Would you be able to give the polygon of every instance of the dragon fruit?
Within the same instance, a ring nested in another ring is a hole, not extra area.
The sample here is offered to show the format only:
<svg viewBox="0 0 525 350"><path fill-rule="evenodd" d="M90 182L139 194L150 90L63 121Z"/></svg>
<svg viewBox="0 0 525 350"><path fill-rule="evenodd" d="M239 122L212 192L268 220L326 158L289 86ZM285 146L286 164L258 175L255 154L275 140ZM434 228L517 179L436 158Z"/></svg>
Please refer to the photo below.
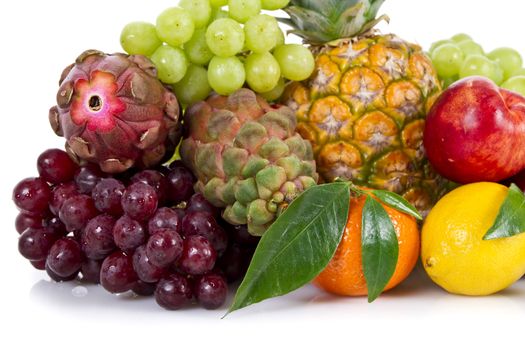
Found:
<svg viewBox="0 0 525 350"><path fill-rule="evenodd" d="M66 137L66 150L78 162L96 162L105 173L121 173L132 167L145 168L152 167L170 158L181 137L181 126L180 107L175 95L157 79L155 66L146 57L138 55L113 54L109 55L93 49L80 54L75 63L66 68L62 74L57 99L57 106L51 108L49 118L52 127L57 135Z"/></svg>

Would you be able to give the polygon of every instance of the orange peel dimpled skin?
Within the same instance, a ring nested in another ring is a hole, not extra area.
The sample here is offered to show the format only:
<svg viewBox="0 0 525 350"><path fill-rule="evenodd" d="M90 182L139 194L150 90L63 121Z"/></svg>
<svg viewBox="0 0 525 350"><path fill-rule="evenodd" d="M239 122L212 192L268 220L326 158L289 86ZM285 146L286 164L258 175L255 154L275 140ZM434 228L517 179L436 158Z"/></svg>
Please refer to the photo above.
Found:
<svg viewBox="0 0 525 350"><path fill-rule="evenodd" d="M328 292L345 296L363 296L368 294L363 268L361 252L361 236L362 214L366 196L351 199L348 221L341 241L334 256L327 266L313 282L317 286ZM394 274L385 288L385 291L393 288L403 281L412 271L418 259L420 247L420 237L417 223L415 219L409 215L400 212L383 204L393 224L399 243L399 255Z"/></svg>

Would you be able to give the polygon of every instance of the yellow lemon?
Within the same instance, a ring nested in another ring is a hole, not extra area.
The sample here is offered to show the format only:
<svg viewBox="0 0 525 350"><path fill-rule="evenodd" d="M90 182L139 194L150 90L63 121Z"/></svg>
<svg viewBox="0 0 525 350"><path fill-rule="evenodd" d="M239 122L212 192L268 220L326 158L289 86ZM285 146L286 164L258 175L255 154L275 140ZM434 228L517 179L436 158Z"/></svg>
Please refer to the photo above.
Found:
<svg viewBox="0 0 525 350"><path fill-rule="evenodd" d="M519 234L512 237L485 241L482 238L494 222L508 191L507 187L494 183L481 182L459 187L442 198L431 211L424 224L422 231L422 260L425 270L434 282L451 293L476 296L493 294L506 288L512 284L525 274L525 234Z"/></svg>

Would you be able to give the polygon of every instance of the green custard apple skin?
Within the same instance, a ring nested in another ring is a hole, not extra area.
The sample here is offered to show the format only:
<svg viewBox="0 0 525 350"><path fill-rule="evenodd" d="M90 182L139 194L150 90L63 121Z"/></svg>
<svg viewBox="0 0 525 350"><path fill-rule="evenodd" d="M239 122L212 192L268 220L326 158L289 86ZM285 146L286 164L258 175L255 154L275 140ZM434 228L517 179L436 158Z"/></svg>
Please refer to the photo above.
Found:
<svg viewBox="0 0 525 350"><path fill-rule="evenodd" d="M171 157L181 138L181 119L180 106L174 93L163 85L157 77L155 67L149 59L142 55L107 54L93 49L81 54L74 63L65 69L60 79L60 86L57 96L57 105L51 108L49 115L50 124L57 135L66 137L66 150L78 163L87 162L97 163L105 173L121 173L133 167L148 168L161 163Z"/></svg>
<svg viewBox="0 0 525 350"><path fill-rule="evenodd" d="M192 169L197 178L196 190L201 193L215 206L223 208L223 218L230 223L236 225L247 224L249 232L254 235L262 235L275 219L301 192L317 183L318 179L311 144L300 136L296 131L296 115L288 106L272 105L249 89L240 89L228 97L213 95L206 100L193 105L186 111L184 119L186 136L181 145L180 151L183 162Z"/></svg>

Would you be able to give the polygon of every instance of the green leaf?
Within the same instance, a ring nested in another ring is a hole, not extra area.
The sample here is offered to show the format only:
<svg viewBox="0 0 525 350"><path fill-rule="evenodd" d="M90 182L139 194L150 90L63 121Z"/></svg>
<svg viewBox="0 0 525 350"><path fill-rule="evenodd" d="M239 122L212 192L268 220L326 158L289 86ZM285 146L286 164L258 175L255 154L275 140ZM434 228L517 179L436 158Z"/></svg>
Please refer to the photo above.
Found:
<svg viewBox="0 0 525 350"><path fill-rule="evenodd" d="M413 206L405 199L399 195L395 193L383 190L373 190L372 193L385 204L397 210L412 216L419 220L423 219L421 215L414 206Z"/></svg>
<svg viewBox="0 0 525 350"><path fill-rule="evenodd" d="M333 256L339 244L347 222L350 202L350 191L348 183L333 183L311 187L291 203L289 207L285 210L266 232L260 241L251 262L244 279L238 289L228 313L237 310L266 299L286 294L308 283L318 275L327 265Z"/></svg>
<svg viewBox="0 0 525 350"><path fill-rule="evenodd" d="M368 301L371 302L377 298L382 292L394 273L397 264L399 247L397 238L394 227L386 211L379 202L368 195L365 201L362 218L362 230L361 234L362 242L362 252L363 268L368 290Z"/></svg>
<svg viewBox="0 0 525 350"><path fill-rule="evenodd" d="M317 0L291 0L290 4L283 9L290 17L292 32L296 33L308 41L320 44L341 39L350 38L368 31L384 18L384 16L378 17L378 11L384 0L325 0L321 1Z"/></svg>
<svg viewBox="0 0 525 350"><path fill-rule="evenodd" d="M502 205L494 223L492 226L484 236L482 240L489 240L510 237L525 232L525 196L519 187L514 184L512 184L509 189L507 196Z"/></svg>

